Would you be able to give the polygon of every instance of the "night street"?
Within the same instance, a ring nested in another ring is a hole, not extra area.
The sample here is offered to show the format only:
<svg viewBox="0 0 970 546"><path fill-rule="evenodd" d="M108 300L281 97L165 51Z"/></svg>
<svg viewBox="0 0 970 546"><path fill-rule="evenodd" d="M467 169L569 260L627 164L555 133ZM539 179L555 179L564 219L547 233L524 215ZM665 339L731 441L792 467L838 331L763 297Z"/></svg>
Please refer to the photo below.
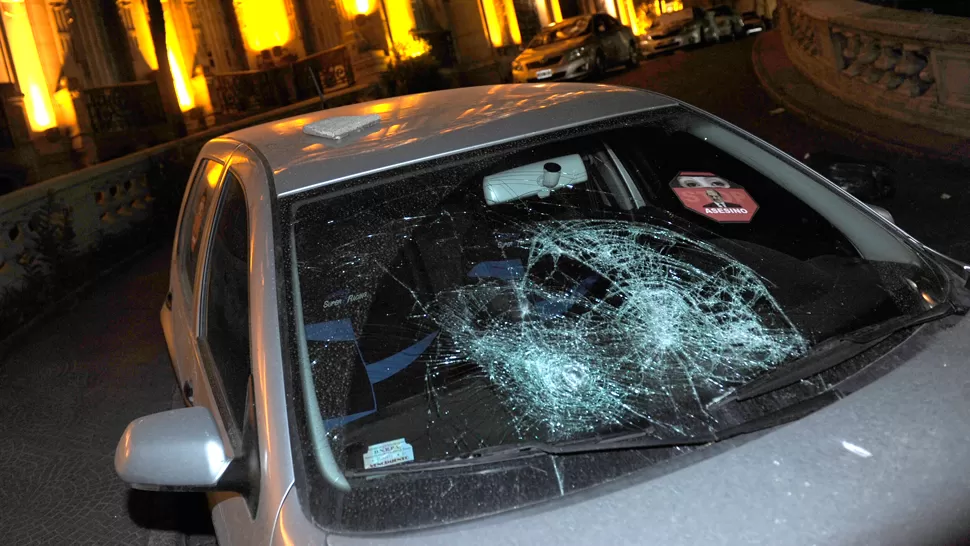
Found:
<svg viewBox="0 0 970 546"><path fill-rule="evenodd" d="M168 285L170 246L148 250L140 258L99 281L74 306L36 328L0 360L0 535L6 544L174 545L173 529L205 534L208 523L199 508L200 497L134 492L116 476L113 461L116 442L131 419L171 408L175 386L158 316ZM674 53L643 61L637 69L609 73L603 83L640 87L660 92L702 108L760 137L797 158L820 149L889 163L896 173L897 191L893 198L876 204L890 211L901 228L933 247L960 259L970 260L970 228L964 220L963 205L970 205L970 168L929 159L906 157L862 139L827 131L779 107L760 85L751 63L754 37L734 42Z"/></svg>
<svg viewBox="0 0 970 546"><path fill-rule="evenodd" d="M754 39L748 39L690 51L681 51L644 61L639 68L630 72L610 74L605 83L641 87L669 95L708 111L760 137L798 159L802 159L805 153L827 150L862 159L876 159L888 163L896 171L897 193L893 199L875 203L889 210L899 226L915 237L939 250L961 259L970 259L970 226L963 221L963 206L970 203L966 188L970 175L970 168L930 159L914 159L883 149L860 138L849 138L845 135L821 129L788 112L771 113L780 106L773 102L757 80L751 62Z"/></svg>

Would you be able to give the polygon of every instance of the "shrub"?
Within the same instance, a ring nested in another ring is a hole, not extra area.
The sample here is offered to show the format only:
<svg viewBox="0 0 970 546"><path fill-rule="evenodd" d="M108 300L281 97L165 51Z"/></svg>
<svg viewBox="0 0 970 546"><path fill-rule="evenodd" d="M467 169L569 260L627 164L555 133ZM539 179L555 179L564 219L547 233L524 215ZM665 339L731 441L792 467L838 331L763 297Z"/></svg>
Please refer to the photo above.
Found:
<svg viewBox="0 0 970 546"><path fill-rule="evenodd" d="M382 87L386 96L395 96L426 92L448 88L448 83L439 70L440 66L436 59L429 54L425 54L414 58L404 59L390 63L388 69L382 76Z"/></svg>

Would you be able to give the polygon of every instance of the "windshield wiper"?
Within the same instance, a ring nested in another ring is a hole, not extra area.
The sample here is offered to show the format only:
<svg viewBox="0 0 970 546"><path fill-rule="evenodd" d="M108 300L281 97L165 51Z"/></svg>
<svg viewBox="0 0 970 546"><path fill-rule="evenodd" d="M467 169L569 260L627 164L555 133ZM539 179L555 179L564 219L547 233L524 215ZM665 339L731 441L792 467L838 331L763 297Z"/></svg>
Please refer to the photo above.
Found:
<svg viewBox="0 0 970 546"><path fill-rule="evenodd" d="M440 459L429 461L414 462L376 469L346 471L347 477L399 474L470 466L545 455L559 456L587 453L626 450L655 449L704 446L741 436L756 433L798 420L837 400L839 396L835 391L826 391L814 397L792 404L774 412L725 428L688 436L655 437L654 426L640 431L615 433L551 443L531 442L498 445L481 448L451 459Z"/></svg>
<svg viewBox="0 0 970 546"><path fill-rule="evenodd" d="M406 463L395 466L375 469L346 471L347 476L363 475L408 473L432 469L454 468L543 455L560 455L633 449L649 449L707 445L722 439L713 432L692 436L678 436L659 438L652 436L655 430L651 427L642 431L628 432L557 442L528 442L490 446L477 449L455 458Z"/></svg>
<svg viewBox="0 0 970 546"><path fill-rule="evenodd" d="M937 320L959 312L954 306L947 302L915 315L896 317L874 325L870 325L850 333L831 338L817 345L810 351L801 357L777 368L735 389L734 392L718 400L712 407L718 407L729 401L750 399L788 386L823 372L871 348L901 330Z"/></svg>

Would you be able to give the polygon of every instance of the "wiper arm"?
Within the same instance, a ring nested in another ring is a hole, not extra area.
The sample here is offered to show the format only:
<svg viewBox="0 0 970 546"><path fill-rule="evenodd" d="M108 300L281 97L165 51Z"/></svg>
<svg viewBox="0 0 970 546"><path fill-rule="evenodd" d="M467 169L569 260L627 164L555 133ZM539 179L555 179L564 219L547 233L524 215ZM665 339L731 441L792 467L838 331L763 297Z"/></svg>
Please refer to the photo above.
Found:
<svg viewBox="0 0 970 546"><path fill-rule="evenodd" d="M920 314L893 318L878 324L865 327L848 334L831 338L818 345L801 357L777 368L735 389L733 393L717 401L716 407L733 400L744 400L768 393L788 386L823 372L869 349L900 330L934 321L956 313L956 308L948 302L936 306Z"/></svg>
<svg viewBox="0 0 970 546"><path fill-rule="evenodd" d="M347 476L382 474L399 474L434 469L453 468L544 455L560 455L633 449L665 448L704 445L718 441L719 437L713 433L707 433L694 436L677 436L665 438L652 437L653 427L645 430L550 443L532 442L491 446L481 448L451 459L407 463L390 467L360 471L346 471Z"/></svg>

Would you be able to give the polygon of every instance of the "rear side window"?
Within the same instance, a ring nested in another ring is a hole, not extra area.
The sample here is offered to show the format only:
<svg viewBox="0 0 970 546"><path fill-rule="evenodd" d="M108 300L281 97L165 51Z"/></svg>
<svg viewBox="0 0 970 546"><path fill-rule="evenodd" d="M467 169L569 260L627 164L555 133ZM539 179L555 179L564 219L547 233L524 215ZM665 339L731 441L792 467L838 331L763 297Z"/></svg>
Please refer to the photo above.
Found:
<svg viewBox="0 0 970 546"><path fill-rule="evenodd" d="M223 165L217 161L205 159L199 167L196 175L190 186L189 197L184 209L179 230L178 251L179 266L185 291L185 296L190 299L193 292L198 257L204 224L223 170Z"/></svg>

